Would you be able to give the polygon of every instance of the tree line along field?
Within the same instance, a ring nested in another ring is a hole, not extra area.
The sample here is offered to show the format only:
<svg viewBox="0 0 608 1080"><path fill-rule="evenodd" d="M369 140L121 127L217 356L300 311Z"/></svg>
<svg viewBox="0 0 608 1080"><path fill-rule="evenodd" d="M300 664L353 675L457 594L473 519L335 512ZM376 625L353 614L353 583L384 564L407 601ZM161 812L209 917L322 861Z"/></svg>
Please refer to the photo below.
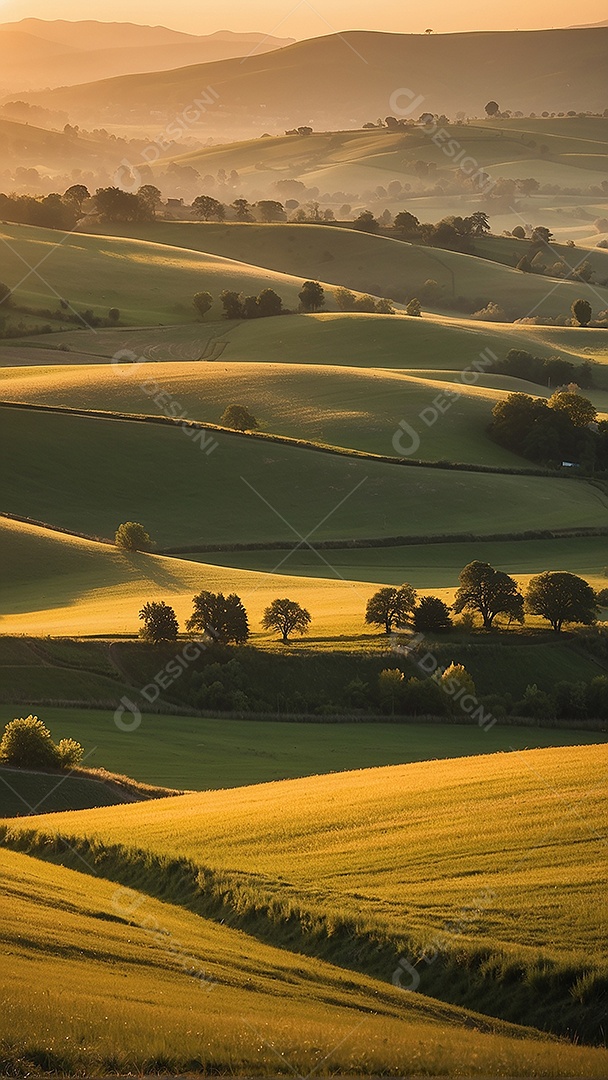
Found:
<svg viewBox="0 0 608 1080"><path fill-rule="evenodd" d="M260 940L315 953L386 984L401 965L405 979L395 984L408 989L413 972L419 974L421 991L456 1004L562 1033L577 1031L588 1041L601 1040L599 1003L607 974L601 899L603 886L601 778L606 766L606 749L598 746L527 751L351 772L116 807L18 820L2 828L2 845L60 862L128 888L137 879L139 890L252 933Z"/></svg>

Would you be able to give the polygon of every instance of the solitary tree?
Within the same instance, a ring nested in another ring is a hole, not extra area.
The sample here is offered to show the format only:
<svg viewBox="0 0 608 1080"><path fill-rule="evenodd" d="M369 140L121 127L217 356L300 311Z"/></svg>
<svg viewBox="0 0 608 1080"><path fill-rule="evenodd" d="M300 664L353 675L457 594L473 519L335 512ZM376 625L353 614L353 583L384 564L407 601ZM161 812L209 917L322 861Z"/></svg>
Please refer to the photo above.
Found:
<svg viewBox="0 0 608 1080"><path fill-rule="evenodd" d="M302 309L307 312L318 311L324 306L325 300L324 288L316 281L306 281L298 295L301 303Z"/></svg>
<svg viewBox="0 0 608 1080"><path fill-rule="evenodd" d="M233 593L226 596L222 593L216 594L204 589L193 598L193 613L186 625L189 631L198 631L207 635L220 644L236 643L243 644L249 636L249 626L246 611L239 596Z"/></svg>
<svg viewBox="0 0 608 1080"><path fill-rule="evenodd" d="M74 207L79 216L82 215L83 205L90 197L90 193L85 185L75 184L68 188L64 194L63 199Z"/></svg>
<svg viewBox="0 0 608 1080"><path fill-rule="evenodd" d="M439 683L442 690L450 696L450 706L452 711L457 711L461 708L460 699L463 695L468 695L475 698L475 685L472 678L463 665L452 662L445 670L442 674Z"/></svg>
<svg viewBox="0 0 608 1080"><path fill-rule="evenodd" d="M385 706L390 704L392 714L394 715L396 703L403 692L405 681L404 673L398 668L392 669L383 669L380 673L378 679L378 686L380 699Z"/></svg>
<svg viewBox="0 0 608 1080"><path fill-rule="evenodd" d="M146 184L139 188L137 195L143 201L149 212L151 218L155 218L157 209L162 203L162 194L158 187L151 184Z"/></svg>
<svg viewBox="0 0 608 1080"><path fill-rule="evenodd" d="M308 611L300 606L297 602L285 598L275 600L265 609L261 624L265 629L277 631L281 634L283 643L287 643L290 635L295 632L302 634L307 633L311 622L311 617Z"/></svg>
<svg viewBox="0 0 608 1080"><path fill-rule="evenodd" d="M571 308L574 317L580 326L585 327L589 324L592 316L592 309L590 303L585 299L580 298L574 301Z"/></svg>
<svg viewBox="0 0 608 1080"><path fill-rule="evenodd" d="M460 586L456 593L453 609L457 614L464 610L479 612L482 617L484 628L489 630L497 614L505 614L519 622L523 622L523 598L514 579L502 571L496 570L490 564L474 561L464 567L459 576Z"/></svg>
<svg viewBox="0 0 608 1080"><path fill-rule="evenodd" d="M471 233L475 236L481 236L490 232L490 226L488 218L485 212L477 211L472 214L470 219L471 223Z"/></svg>
<svg viewBox="0 0 608 1080"><path fill-rule="evenodd" d="M261 221L265 223L269 223L275 221L281 221L285 219L284 207L282 203L276 200L262 200L256 203L256 207Z"/></svg>
<svg viewBox="0 0 608 1080"><path fill-rule="evenodd" d="M548 571L531 578L526 595L525 606L529 613L543 616L550 622L554 631L560 633L564 623L581 623L589 626L595 621L598 611L596 596L588 582L574 574L562 571L552 572Z"/></svg>
<svg viewBox="0 0 608 1080"><path fill-rule="evenodd" d="M417 317L421 317L422 313L421 303L418 298L414 298L410 300L406 307L406 315L411 316Z"/></svg>
<svg viewBox="0 0 608 1080"><path fill-rule="evenodd" d="M129 551L149 551L153 545L150 537L143 525L137 522L127 522L120 525L117 530L115 536L115 545Z"/></svg>
<svg viewBox="0 0 608 1080"><path fill-rule="evenodd" d="M399 587L384 587L377 591L370 599L367 604L365 620L367 624L383 626L386 634L390 634L394 625L400 626L405 622L408 616L414 609L416 602L416 592L410 584L406 583Z"/></svg>
<svg viewBox="0 0 608 1080"><path fill-rule="evenodd" d="M0 745L0 762L18 768L40 769L53 768L69 768L80 763L84 754L83 747L73 739L63 739L56 745L42 720L30 715L26 718L17 718L7 724Z"/></svg>
<svg viewBox="0 0 608 1080"><path fill-rule="evenodd" d="M247 199L243 198L237 198L232 204L232 208L235 212L236 219L239 221L245 221L249 222L253 221L252 208Z"/></svg>
<svg viewBox="0 0 608 1080"><path fill-rule="evenodd" d="M154 643L176 640L179 627L174 609L164 602L157 602L153 601L145 604L138 614L144 624L140 631L140 635L144 640Z"/></svg>
<svg viewBox="0 0 608 1080"><path fill-rule="evenodd" d="M258 429L259 425L257 420L245 406L236 404L232 404L226 408L220 419L220 423L227 427L242 431Z"/></svg>
<svg viewBox="0 0 608 1080"><path fill-rule="evenodd" d="M193 300L193 305L202 318L209 311L213 303L213 298L211 294L205 291L195 293Z"/></svg>
<svg viewBox="0 0 608 1080"><path fill-rule="evenodd" d="M194 213L204 221L215 219L222 222L225 218L225 207L219 200L207 195L201 195L194 199L192 206Z"/></svg>
<svg viewBox="0 0 608 1080"><path fill-rule="evenodd" d="M452 622L448 607L440 598L433 596L422 596L414 610L414 626L417 631L443 632L452 628Z"/></svg>
<svg viewBox="0 0 608 1080"><path fill-rule="evenodd" d="M407 237L415 237L419 235L420 229L420 223L419 219L408 211L401 211L395 216L393 224L393 230L402 236Z"/></svg>
<svg viewBox="0 0 608 1080"><path fill-rule="evenodd" d="M497 102L491 99L485 106L485 111L488 116L495 116L499 111L499 106Z"/></svg>

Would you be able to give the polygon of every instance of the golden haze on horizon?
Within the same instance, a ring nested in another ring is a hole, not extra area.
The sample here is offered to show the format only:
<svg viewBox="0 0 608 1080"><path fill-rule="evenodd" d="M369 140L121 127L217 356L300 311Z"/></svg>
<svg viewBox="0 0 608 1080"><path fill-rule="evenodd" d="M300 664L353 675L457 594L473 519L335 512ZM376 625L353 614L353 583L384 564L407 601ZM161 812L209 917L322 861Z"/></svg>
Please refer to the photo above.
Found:
<svg viewBox="0 0 608 1080"><path fill-rule="evenodd" d="M574 12L568 0L539 0L533 5L517 0L506 8L489 6L478 2L456 8L446 0L433 0L422 10L407 11L399 0L380 0L371 8L367 0L259 0L254 4L240 0L226 0L218 12L201 11L199 0L178 0L168 9L164 0L132 0L127 11L121 0L105 0L104 4L79 0L0 0L0 20L7 22L32 17L47 19L122 21L164 25L190 33L207 34L223 29L235 31L258 31L282 37L304 38L318 36L348 29L362 29L420 33L429 27L439 33L478 30L535 29L601 21L607 16L603 0L595 0L580 13Z"/></svg>

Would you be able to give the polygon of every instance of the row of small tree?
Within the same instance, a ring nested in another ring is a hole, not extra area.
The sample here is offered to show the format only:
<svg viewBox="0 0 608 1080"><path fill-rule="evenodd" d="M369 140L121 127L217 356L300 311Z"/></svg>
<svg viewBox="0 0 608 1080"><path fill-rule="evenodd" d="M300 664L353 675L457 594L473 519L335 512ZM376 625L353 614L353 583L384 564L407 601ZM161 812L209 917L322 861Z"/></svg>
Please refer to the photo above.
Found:
<svg viewBox="0 0 608 1080"><path fill-rule="evenodd" d="M204 590L193 598L193 613L186 623L186 631L202 634L218 644L245 644L250 634L248 615L240 597L234 593L227 595ZM294 633L305 634L310 627L311 617L308 611L295 601L285 598L277 598L265 609L261 622L264 629L279 633L283 642L287 643ZM155 643L175 640L180 629L174 609L164 602L147 602L140 611L139 618L144 623L139 635L145 640Z"/></svg>
<svg viewBox="0 0 608 1080"><path fill-rule="evenodd" d="M246 295L235 290L223 290L219 297L225 319L236 320L276 316L290 313L283 306L282 298L271 288L266 288L257 295ZM325 291L318 281L305 281L298 295L301 312L314 312L322 309L325 304ZM213 305L213 296L207 291L200 291L193 296L193 304L202 319ZM372 299L374 306L371 310L376 310L375 303Z"/></svg>

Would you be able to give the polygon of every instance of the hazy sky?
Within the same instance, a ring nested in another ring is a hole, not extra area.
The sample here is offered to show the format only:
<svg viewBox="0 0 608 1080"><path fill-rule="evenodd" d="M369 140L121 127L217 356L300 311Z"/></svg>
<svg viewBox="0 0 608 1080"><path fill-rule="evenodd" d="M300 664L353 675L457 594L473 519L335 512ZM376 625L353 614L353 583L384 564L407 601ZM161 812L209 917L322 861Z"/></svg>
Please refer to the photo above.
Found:
<svg viewBox="0 0 608 1080"><path fill-rule="evenodd" d="M129 21L151 24L156 23L193 33L209 33L220 29L255 30L282 36L301 38L354 28L414 32L420 32L429 27L440 33L465 30L542 28L600 21L606 18L606 0L590 0L583 6L575 8L570 0L513 0L508 4L490 4L485 0L471 0L465 6L450 0L429 0L423 5L405 3L401 0L245 0L224 0L219 4L194 0L128 0L72 0L0 0L0 21L12 21L27 17Z"/></svg>

